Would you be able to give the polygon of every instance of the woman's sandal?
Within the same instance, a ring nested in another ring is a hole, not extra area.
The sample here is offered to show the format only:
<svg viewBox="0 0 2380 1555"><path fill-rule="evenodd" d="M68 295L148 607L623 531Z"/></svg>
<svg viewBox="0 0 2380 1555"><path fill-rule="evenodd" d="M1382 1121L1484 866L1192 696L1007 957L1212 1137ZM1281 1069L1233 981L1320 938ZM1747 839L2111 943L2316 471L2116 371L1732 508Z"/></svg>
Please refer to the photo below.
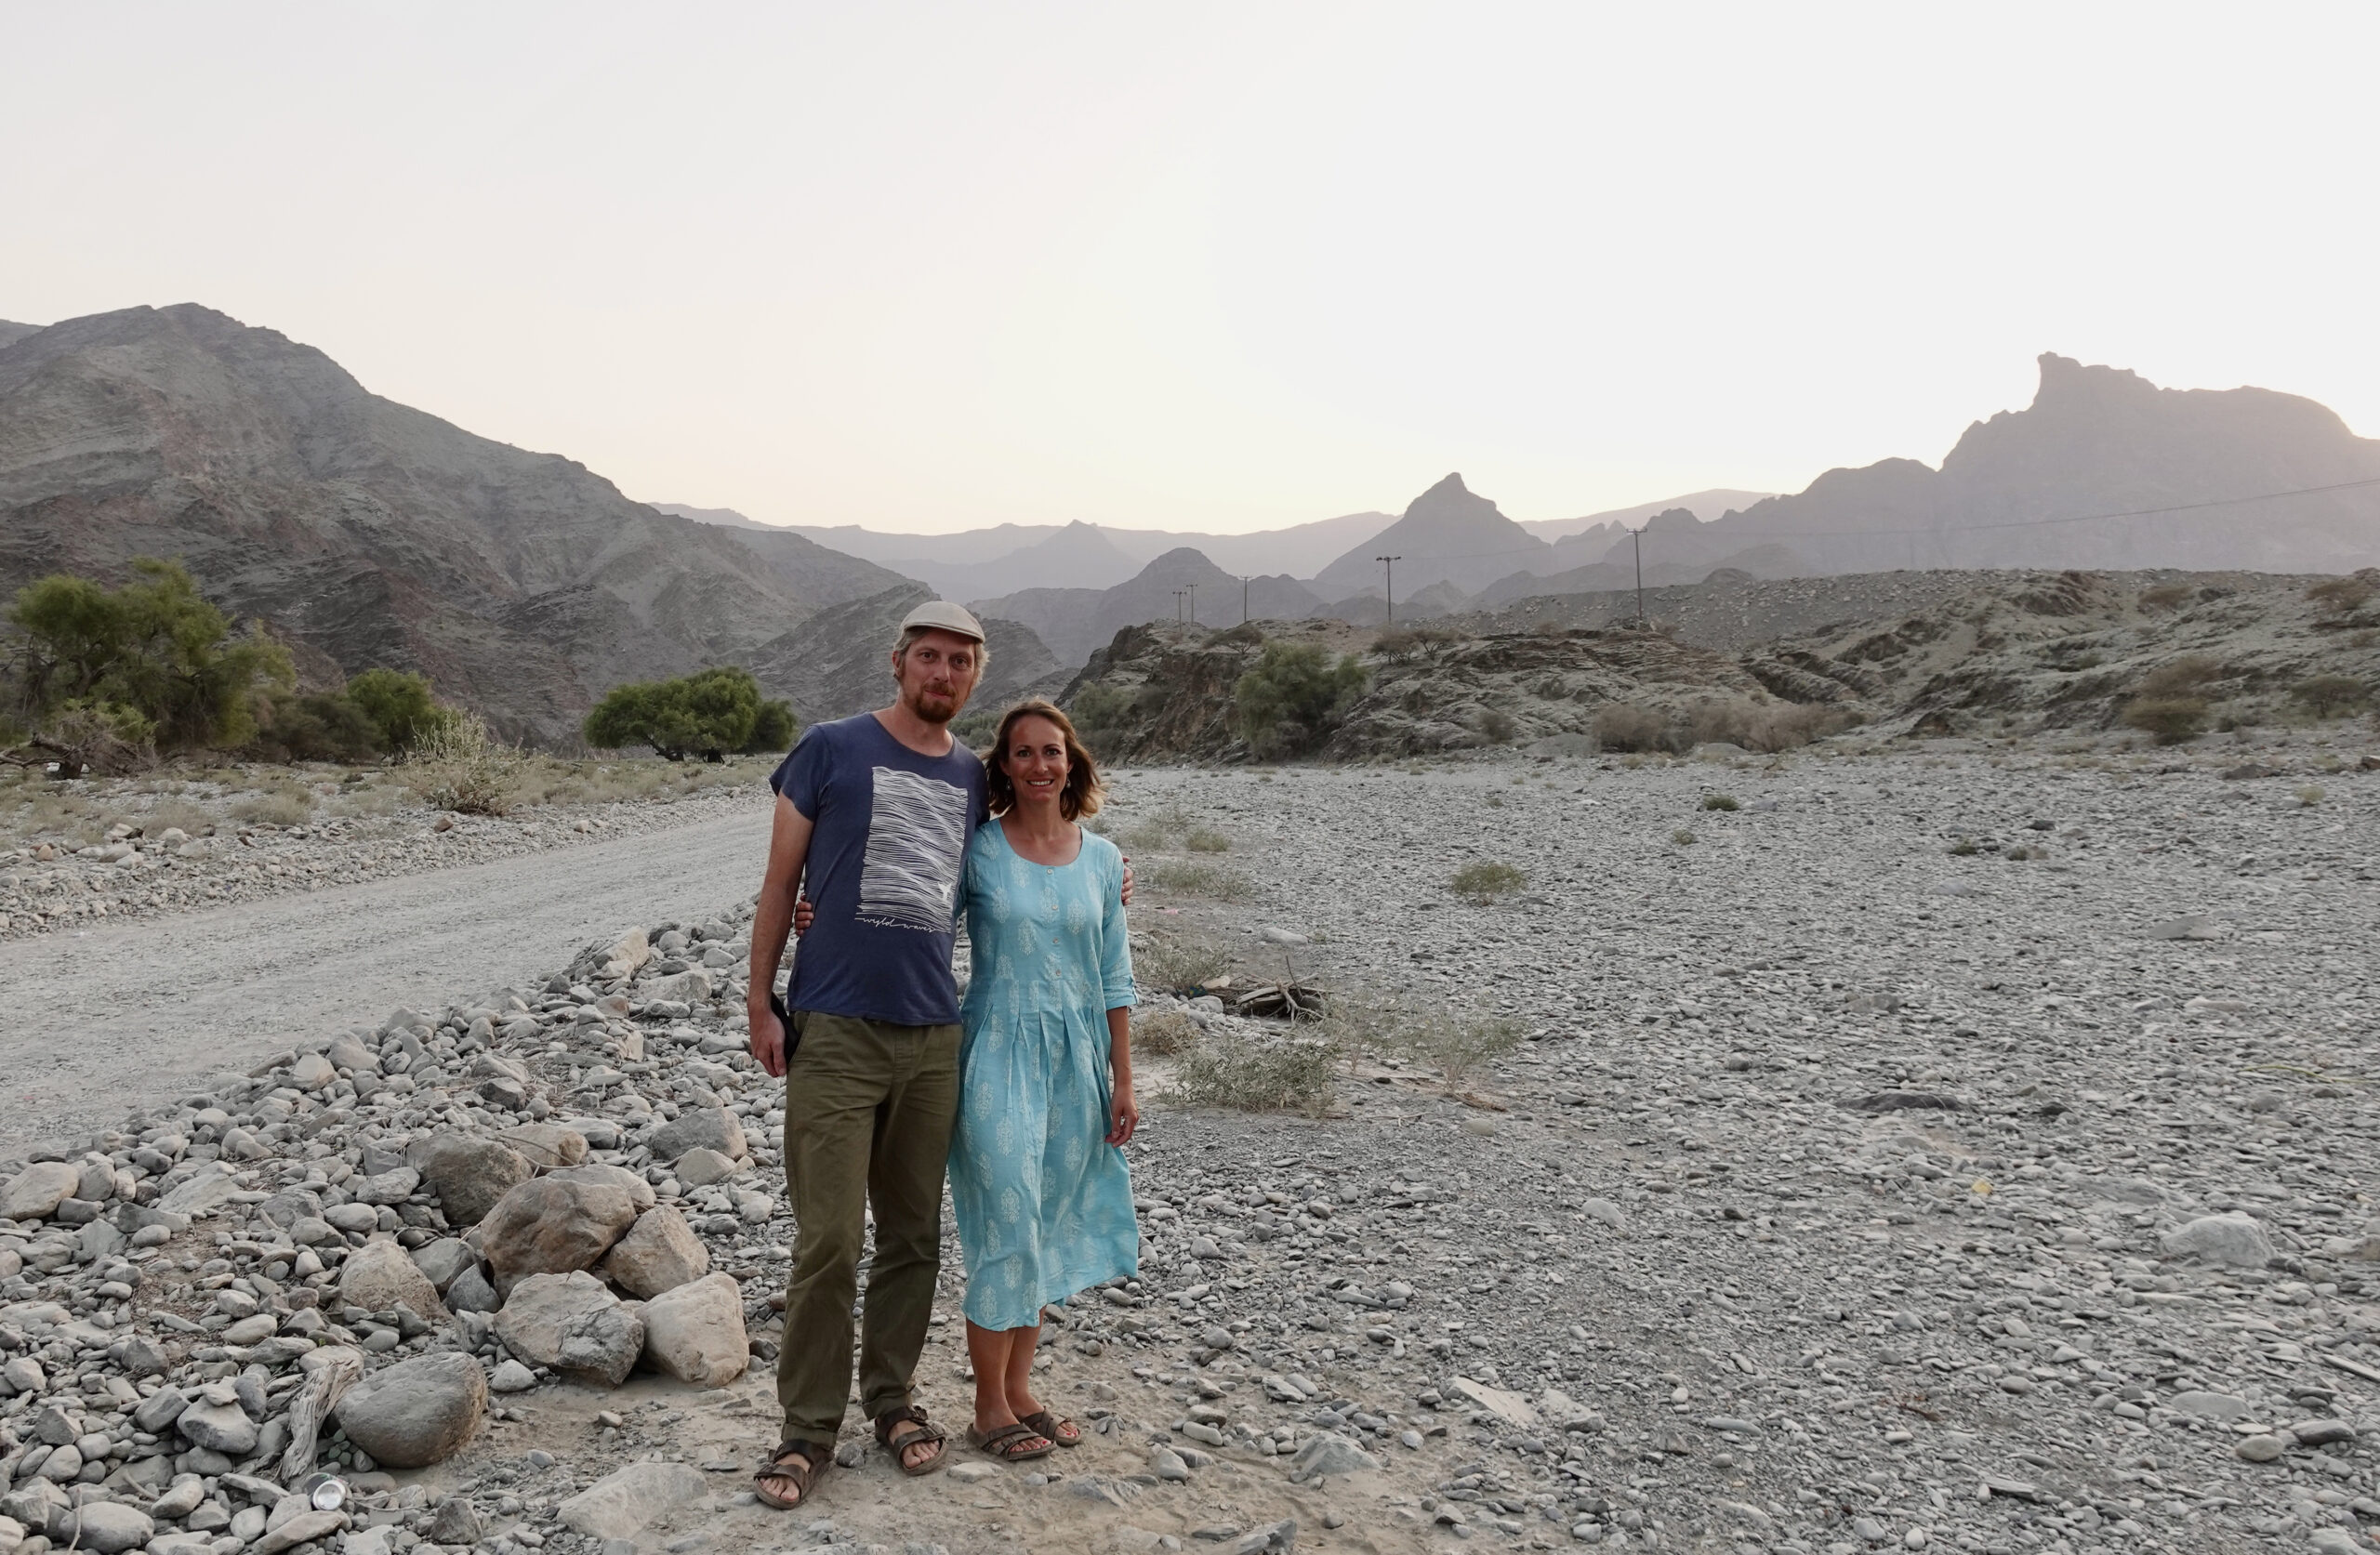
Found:
<svg viewBox="0 0 2380 1555"><path fill-rule="evenodd" d="M945 1456L940 1445L947 1440L945 1432L930 1424L924 1407L913 1404L886 1412L875 1421L877 1440L889 1451L902 1472L908 1477L920 1477L942 1469ZM908 1449L925 1444L935 1444L936 1450L922 1461L913 1464L908 1457ZM895 1430L904 1426L914 1429Z"/></svg>
<svg viewBox="0 0 2380 1555"><path fill-rule="evenodd" d="M1080 1428L1071 1420L1046 1409L1019 1417L1020 1422L1059 1446L1069 1448L1079 1446L1084 1439Z"/></svg>
<svg viewBox="0 0 2380 1555"><path fill-rule="evenodd" d="M1051 1442L1026 1424L1018 1423L984 1432L971 1425L967 1430L967 1440L971 1445L1001 1461L1012 1463L1040 1458L1056 1450Z"/></svg>
<svg viewBox="0 0 2380 1555"><path fill-rule="evenodd" d="M764 1504L777 1509L792 1509L803 1504L834 1458L833 1447L799 1439L787 1439L779 1444L770 1459L755 1475L755 1496ZM790 1485L790 1495L782 1494L770 1488L772 1480Z"/></svg>

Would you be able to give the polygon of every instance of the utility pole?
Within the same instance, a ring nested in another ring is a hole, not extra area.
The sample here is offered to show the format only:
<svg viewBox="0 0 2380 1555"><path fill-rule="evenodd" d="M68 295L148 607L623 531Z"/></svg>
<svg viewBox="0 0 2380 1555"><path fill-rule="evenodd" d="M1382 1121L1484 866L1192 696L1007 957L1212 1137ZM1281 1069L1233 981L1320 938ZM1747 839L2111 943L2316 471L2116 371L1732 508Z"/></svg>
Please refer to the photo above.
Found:
<svg viewBox="0 0 2380 1555"><path fill-rule="evenodd" d="M1636 608L1637 624L1641 627L1645 622L1642 571L1641 546L1642 525L1631 532L1634 548Z"/></svg>
<svg viewBox="0 0 2380 1555"><path fill-rule="evenodd" d="M1184 597L1184 590L1178 588L1172 591L1177 602L1177 624L1181 623L1183 619L1183 603Z"/></svg>
<svg viewBox="0 0 2380 1555"><path fill-rule="evenodd" d="M1250 620L1249 606L1249 587L1250 581L1250 575L1239 575L1236 579L1243 584L1243 626Z"/></svg>
<svg viewBox="0 0 2380 1555"><path fill-rule="evenodd" d="M1384 564L1386 582L1386 625L1393 626L1393 604L1394 600L1393 581L1393 565L1395 560L1402 560L1401 555L1393 556L1383 555L1374 558Z"/></svg>
<svg viewBox="0 0 2380 1555"><path fill-rule="evenodd" d="M1197 624L1196 602L1197 583L1186 585L1184 592L1188 595L1188 609L1187 619L1190 624Z"/></svg>

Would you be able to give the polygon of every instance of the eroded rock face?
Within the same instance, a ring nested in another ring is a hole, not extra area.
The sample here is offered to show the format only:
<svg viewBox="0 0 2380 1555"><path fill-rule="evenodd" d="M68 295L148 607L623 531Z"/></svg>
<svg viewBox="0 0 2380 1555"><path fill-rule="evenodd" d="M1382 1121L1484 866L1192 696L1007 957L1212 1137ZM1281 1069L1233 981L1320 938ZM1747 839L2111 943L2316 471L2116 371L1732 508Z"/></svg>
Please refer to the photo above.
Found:
<svg viewBox="0 0 2380 1555"><path fill-rule="evenodd" d="M447 1221L456 1226L475 1225L509 1191L530 1179L533 1168L520 1154L494 1140L449 1131L430 1135L408 1147L406 1163L419 1171L426 1185L438 1195Z"/></svg>
<svg viewBox="0 0 2380 1555"><path fill-rule="evenodd" d="M515 1355L534 1364L549 1366L575 1381L615 1388L634 1366L644 1346L645 1326L601 1281L580 1271L562 1274L532 1274L521 1280L494 1321L496 1334Z"/></svg>
<svg viewBox="0 0 2380 1555"><path fill-rule="evenodd" d="M498 1293L509 1297L517 1282L527 1276L586 1270L604 1257L638 1218L631 1194L613 1185L544 1178L517 1185L492 1207L480 1225L479 1240Z"/></svg>
<svg viewBox="0 0 2380 1555"><path fill-rule="evenodd" d="M417 1469L444 1460L469 1440L484 1413L488 1390L485 1373L473 1356L450 1352L409 1359L363 1378L341 1396L335 1412L341 1429L382 1466L393 1469Z"/></svg>

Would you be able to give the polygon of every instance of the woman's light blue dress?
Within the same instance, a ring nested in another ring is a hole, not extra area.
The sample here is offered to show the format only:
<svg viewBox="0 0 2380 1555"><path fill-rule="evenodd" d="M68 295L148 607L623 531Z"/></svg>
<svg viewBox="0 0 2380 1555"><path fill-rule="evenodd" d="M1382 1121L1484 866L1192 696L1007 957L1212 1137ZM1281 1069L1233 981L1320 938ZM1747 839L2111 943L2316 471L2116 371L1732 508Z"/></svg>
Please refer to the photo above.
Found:
<svg viewBox="0 0 2380 1555"><path fill-rule="evenodd" d="M1113 1083L1106 1011L1135 1004L1117 847L1085 828L1075 862L1050 867L1019 857L997 819L977 828L966 854L962 898L971 946L972 976L961 1008L960 1097L948 1177L968 1277L963 1311L969 1321L994 1331L1037 1325L1042 1306L1137 1270L1138 1231L1124 1153L1107 1141Z"/></svg>

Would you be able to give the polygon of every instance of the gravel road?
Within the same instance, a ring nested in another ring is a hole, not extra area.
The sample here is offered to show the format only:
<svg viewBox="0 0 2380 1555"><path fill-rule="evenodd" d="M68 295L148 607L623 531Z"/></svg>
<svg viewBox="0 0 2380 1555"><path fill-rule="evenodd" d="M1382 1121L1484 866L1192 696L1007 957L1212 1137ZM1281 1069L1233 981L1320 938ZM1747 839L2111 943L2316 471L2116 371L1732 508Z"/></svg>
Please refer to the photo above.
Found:
<svg viewBox="0 0 2380 1555"><path fill-rule="evenodd" d="M758 886L769 812L758 810L606 842L0 945L0 1155L112 1123L128 1108L175 1097L194 1077L229 1068L243 1070L305 1036L326 1036L400 1004L434 1008L458 995L551 973L588 941L659 912L702 916Z"/></svg>

